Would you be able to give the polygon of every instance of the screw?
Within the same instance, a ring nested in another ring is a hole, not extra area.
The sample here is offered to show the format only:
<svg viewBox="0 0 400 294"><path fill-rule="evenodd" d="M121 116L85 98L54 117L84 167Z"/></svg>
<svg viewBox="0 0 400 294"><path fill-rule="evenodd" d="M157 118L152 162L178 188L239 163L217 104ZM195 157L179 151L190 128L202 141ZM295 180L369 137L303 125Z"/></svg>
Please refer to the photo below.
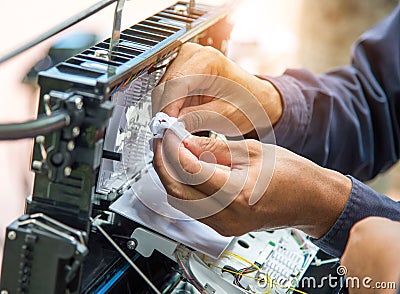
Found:
<svg viewBox="0 0 400 294"><path fill-rule="evenodd" d="M44 102L49 103L51 99L50 95L48 94L46 94L43 96Z"/></svg>
<svg viewBox="0 0 400 294"><path fill-rule="evenodd" d="M129 250L133 250L135 249L137 245L136 241L132 240L129 240L127 243L127 247Z"/></svg>
<svg viewBox="0 0 400 294"><path fill-rule="evenodd" d="M40 171L42 169L43 163L40 161L35 160L35 161L32 162L32 168L35 170Z"/></svg>
<svg viewBox="0 0 400 294"><path fill-rule="evenodd" d="M80 133L80 128L79 127L75 127L72 129L72 133L73 137L78 137Z"/></svg>
<svg viewBox="0 0 400 294"><path fill-rule="evenodd" d="M188 11L186 10L188 10L187 6L179 4L177 4L176 6L175 4L174 11L175 13L184 14L182 15L187 15Z"/></svg>
<svg viewBox="0 0 400 294"><path fill-rule="evenodd" d="M7 239L14 240L15 240L17 236L16 232L14 231L10 231L7 236L9 238Z"/></svg>
<svg viewBox="0 0 400 294"><path fill-rule="evenodd" d="M99 50L95 50L94 55L94 56L108 61L109 59L108 54L108 50L97 49Z"/></svg>
<svg viewBox="0 0 400 294"><path fill-rule="evenodd" d="M68 167L65 167L64 171L64 175L67 177L71 175L72 170L71 167L67 166Z"/></svg>
<svg viewBox="0 0 400 294"><path fill-rule="evenodd" d="M83 106L83 102L82 98L78 98L76 99L75 100L75 104L77 109L80 110L81 110Z"/></svg>
<svg viewBox="0 0 400 294"><path fill-rule="evenodd" d="M45 112L47 116L50 116L52 113L50 102L51 102L51 98L49 94L45 94L43 97L44 103Z"/></svg>
<svg viewBox="0 0 400 294"><path fill-rule="evenodd" d="M43 136L37 136L36 139L36 143L40 144L44 144L45 142L45 137Z"/></svg>
<svg viewBox="0 0 400 294"><path fill-rule="evenodd" d="M73 142L72 140L68 142L67 146L67 150L69 151L73 151L75 149L75 145L74 140Z"/></svg>

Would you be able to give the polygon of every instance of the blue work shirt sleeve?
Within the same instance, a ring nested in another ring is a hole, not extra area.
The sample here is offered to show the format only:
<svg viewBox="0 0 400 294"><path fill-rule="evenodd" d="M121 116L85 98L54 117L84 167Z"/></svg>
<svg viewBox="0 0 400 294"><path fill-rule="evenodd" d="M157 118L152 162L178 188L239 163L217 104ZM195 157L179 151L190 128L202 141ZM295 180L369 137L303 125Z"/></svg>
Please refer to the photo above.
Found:
<svg viewBox="0 0 400 294"><path fill-rule="evenodd" d="M353 185L349 200L337 221L325 235L320 239L314 241L314 243L326 252L334 256L340 257L345 249L351 227L357 222L369 216L376 216L385 217L396 221L400 221L400 203L394 201L388 197L381 194L371 189L371 188L352 177L350 177Z"/></svg>

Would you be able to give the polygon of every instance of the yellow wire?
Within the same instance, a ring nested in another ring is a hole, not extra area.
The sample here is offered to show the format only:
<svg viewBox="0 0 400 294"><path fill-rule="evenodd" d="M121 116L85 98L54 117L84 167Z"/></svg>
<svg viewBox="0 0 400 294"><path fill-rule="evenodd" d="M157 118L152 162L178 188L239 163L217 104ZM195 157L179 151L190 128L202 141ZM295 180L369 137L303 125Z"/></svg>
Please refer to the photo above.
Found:
<svg viewBox="0 0 400 294"><path fill-rule="evenodd" d="M233 273L234 274L239 275L250 278L257 281L262 279L260 278L258 278L241 273L242 272L235 271L220 267L214 264L210 263L209 262L208 266L212 266L221 270L225 272ZM267 284L270 285L278 286L284 289L286 288L286 287L277 283L268 275L266 275L267 280ZM308 294L308 293L291 287L287 289L289 290L293 290L291 291L296 292L302 294ZM263 294L268 294L272 288L270 288ZM233 254L235 253L229 252Z"/></svg>
<svg viewBox="0 0 400 294"><path fill-rule="evenodd" d="M270 294L271 290L272 290L272 286L270 286L274 284L274 283L273 279L268 275L266 275L267 280L267 284L268 288L266 292L263 293L266 294Z"/></svg>
<svg viewBox="0 0 400 294"><path fill-rule="evenodd" d="M294 288L289 288L289 290L293 290L291 291L296 292L302 294L306 294L308 293Z"/></svg>
<svg viewBox="0 0 400 294"><path fill-rule="evenodd" d="M255 278L255 277L244 274L240 272L227 269L223 268L211 263L207 264L209 265L222 270L222 271L231 273L242 276L250 278L256 280L256 281L260 279L259 278Z"/></svg>
<svg viewBox="0 0 400 294"><path fill-rule="evenodd" d="M251 265L260 271L262 269L261 268L252 262L245 258L237 254L230 251L223 251L222 255L231 256L246 263ZM251 278L255 280L260 280L260 278L257 278L243 274L240 272L233 271L226 269L221 268L215 265L210 263L209 265L213 266L222 270L239 275ZM268 285L273 284L274 286L278 286L282 288L285 288L285 286L279 284L274 281L270 276L266 275L268 281L269 279L270 281L269 283L267 280ZM291 287L287 289L302 294L307 294L306 292L296 289ZM266 294L270 293L271 288L264 293Z"/></svg>
<svg viewBox="0 0 400 294"><path fill-rule="evenodd" d="M235 253L228 251L223 251L223 253L221 254L231 256L236 258L237 259L242 261L253 266L254 267L258 270L260 271L262 269L256 265L252 262L245 258Z"/></svg>

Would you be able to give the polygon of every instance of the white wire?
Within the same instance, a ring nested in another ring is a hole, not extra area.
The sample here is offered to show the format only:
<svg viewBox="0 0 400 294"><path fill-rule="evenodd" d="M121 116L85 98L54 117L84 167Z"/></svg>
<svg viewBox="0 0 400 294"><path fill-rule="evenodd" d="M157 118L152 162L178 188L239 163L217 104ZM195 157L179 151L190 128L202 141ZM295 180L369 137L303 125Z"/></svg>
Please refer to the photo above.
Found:
<svg viewBox="0 0 400 294"><path fill-rule="evenodd" d="M311 265L318 266L325 265L323 264L336 263L340 261L340 259L338 258L333 258L325 260L322 260L316 257L315 256L314 261Z"/></svg>

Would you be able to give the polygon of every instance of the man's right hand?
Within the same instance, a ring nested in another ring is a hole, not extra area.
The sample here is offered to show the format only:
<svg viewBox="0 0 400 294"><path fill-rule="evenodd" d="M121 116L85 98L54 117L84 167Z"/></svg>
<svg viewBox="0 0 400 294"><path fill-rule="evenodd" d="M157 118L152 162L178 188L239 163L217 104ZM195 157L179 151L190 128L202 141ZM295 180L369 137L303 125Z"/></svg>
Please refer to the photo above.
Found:
<svg viewBox="0 0 400 294"><path fill-rule="evenodd" d="M352 186L351 179L337 172L323 168L304 158L278 146L261 143L255 140L226 141L194 136L186 137L183 142L168 129L162 140L156 140L153 165L168 194L168 202L176 208L206 224L221 234L228 236L238 236L251 231L269 228L295 227L302 230L314 238L320 238L328 231L338 218L347 203Z"/></svg>
<svg viewBox="0 0 400 294"><path fill-rule="evenodd" d="M159 85L153 92L153 113L162 111L173 117L177 117L185 122L186 128L190 131L196 131L210 129L223 134L234 136L246 134L258 127L269 127L268 117L272 125L278 121L282 114L282 104L280 94L270 82L258 78L242 69L214 48L186 42L182 47L176 59L170 64Z"/></svg>

